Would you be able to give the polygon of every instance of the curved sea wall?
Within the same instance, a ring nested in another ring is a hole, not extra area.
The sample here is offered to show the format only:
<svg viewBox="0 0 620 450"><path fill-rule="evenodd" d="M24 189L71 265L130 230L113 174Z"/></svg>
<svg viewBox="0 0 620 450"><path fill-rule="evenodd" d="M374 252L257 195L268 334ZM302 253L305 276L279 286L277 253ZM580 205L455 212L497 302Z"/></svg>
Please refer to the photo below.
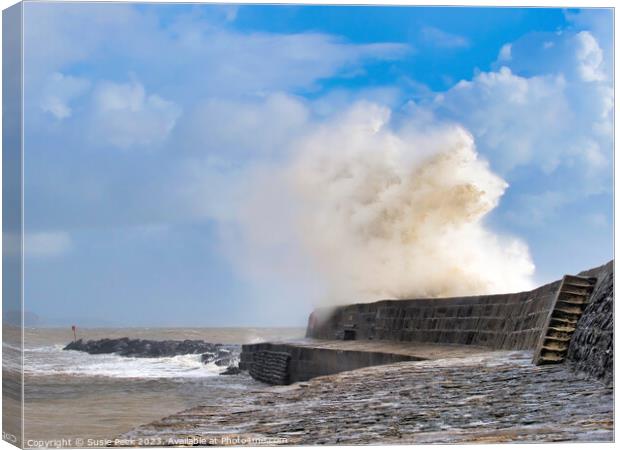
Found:
<svg viewBox="0 0 620 450"><path fill-rule="evenodd" d="M566 359L568 364L576 370L600 379L608 385L613 384L613 343L614 270L613 261L605 265L593 270L585 272L579 275L597 277L597 283L591 297L588 305L579 321L571 340Z"/></svg>
<svg viewBox="0 0 620 450"><path fill-rule="evenodd" d="M315 311L308 322L307 337L322 339L380 340L485 346L497 349L534 349L544 327L560 283L556 281L531 291L507 294L444 298L401 300L386 300L373 303L353 304L331 309L320 309Z"/></svg>
<svg viewBox="0 0 620 450"><path fill-rule="evenodd" d="M362 344L356 352L347 351L342 343L323 349L320 342L335 343L348 341L402 344L413 342L423 344L463 348L482 348L498 350L545 350L547 357L542 361L536 356L532 364L550 364L565 361L574 368L610 383L613 377L613 261L605 265L579 273L579 277L569 276L531 291L507 294L444 298L401 300L388 300L315 310L309 318L306 336L313 344L291 343L265 343L242 346L240 369L248 369L254 378L274 384L283 384L370 365L386 364L401 359L388 349L372 357Z"/></svg>

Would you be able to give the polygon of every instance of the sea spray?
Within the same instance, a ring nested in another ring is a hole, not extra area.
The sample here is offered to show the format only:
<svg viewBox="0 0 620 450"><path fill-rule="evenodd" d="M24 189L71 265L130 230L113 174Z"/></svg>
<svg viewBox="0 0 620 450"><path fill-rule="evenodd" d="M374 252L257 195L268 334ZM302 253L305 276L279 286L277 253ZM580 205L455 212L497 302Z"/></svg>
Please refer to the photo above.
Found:
<svg viewBox="0 0 620 450"><path fill-rule="evenodd" d="M477 154L472 136L463 128L454 124L439 124L411 116L396 126L390 123L390 109L362 101L334 119L317 127L292 145L289 158L284 162L264 165L250 177L247 198L238 217L241 233L237 235L247 247L244 256L253 255L243 263L263 272L271 269L285 279L300 272L325 290L314 302L323 304L375 300L381 298L410 298L511 292L531 288L534 268L527 245L519 239L498 233L485 224L485 217L497 206L508 184L490 170L489 164Z"/></svg>

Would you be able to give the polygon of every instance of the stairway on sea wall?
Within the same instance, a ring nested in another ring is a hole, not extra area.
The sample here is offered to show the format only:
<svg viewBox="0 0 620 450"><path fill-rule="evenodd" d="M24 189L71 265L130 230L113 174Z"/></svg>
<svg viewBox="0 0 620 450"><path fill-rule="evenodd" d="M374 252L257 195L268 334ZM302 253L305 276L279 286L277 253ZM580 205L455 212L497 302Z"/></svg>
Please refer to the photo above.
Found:
<svg viewBox="0 0 620 450"><path fill-rule="evenodd" d="M537 365L562 363L565 358L570 344L571 338L584 311L596 283L596 278L591 278L566 275L562 280L561 284L556 293L555 300L535 351L533 361Z"/></svg>

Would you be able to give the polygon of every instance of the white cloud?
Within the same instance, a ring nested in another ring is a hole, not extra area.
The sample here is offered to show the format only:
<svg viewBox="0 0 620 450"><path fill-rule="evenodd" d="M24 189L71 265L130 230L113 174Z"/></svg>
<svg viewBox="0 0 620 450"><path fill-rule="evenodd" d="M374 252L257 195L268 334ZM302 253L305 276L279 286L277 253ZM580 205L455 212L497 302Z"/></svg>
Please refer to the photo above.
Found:
<svg viewBox="0 0 620 450"><path fill-rule="evenodd" d="M90 86L89 80L82 78L65 75L59 72L55 72L47 78L43 92L40 106L42 110L51 114L56 118L60 120L71 116L72 110L69 104L72 100L85 92Z"/></svg>
<svg viewBox="0 0 620 450"><path fill-rule="evenodd" d="M385 43L355 45L330 35L317 33L283 34L259 33L245 34L224 30L215 30L207 33L193 24L182 30L177 52L181 53L181 64L191 64L194 69L190 76L203 80L203 91L220 96L229 93L245 93L254 94L272 90L285 90L299 88L312 88L318 80L336 75L363 73L358 71L360 65L367 60L378 59L390 59L402 56L408 50L405 45ZM211 61L219 61L215 66Z"/></svg>
<svg viewBox="0 0 620 450"><path fill-rule="evenodd" d="M135 80L129 83L121 84L109 82L104 82L99 85L94 92L93 105L94 110L92 121L93 132L97 138L119 148L126 148L158 144L166 138L174 126L182 110L174 102L168 101L155 94L147 94L143 86Z"/></svg>
<svg viewBox="0 0 620 450"><path fill-rule="evenodd" d="M566 132L566 120L571 114L564 92L566 83L561 76L522 77L515 74L507 67L502 67L498 72L481 72L470 81L462 81L436 99L432 106L441 116L450 118L461 123L473 133L485 153L503 173L521 165L536 163L550 171L557 167L559 155L567 150L553 145L553 140L549 137Z"/></svg>
<svg viewBox="0 0 620 450"><path fill-rule="evenodd" d="M26 233L24 237L24 254L26 258L43 258L54 257L62 255L69 251L72 245L70 236L67 232L49 231L47 232L40 232Z"/></svg>
<svg viewBox="0 0 620 450"><path fill-rule="evenodd" d="M605 74L602 69L603 57L603 53L596 39L588 31L581 31L575 37L577 44L576 56L578 61L578 69L581 76L584 81L601 81L605 79Z"/></svg>
<svg viewBox="0 0 620 450"><path fill-rule="evenodd" d="M423 39L427 42L435 46L445 48L464 48L470 46L469 40L465 37L449 33L435 27L428 26L421 29L421 34Z"/></svg>
<svg viewBox="0 0 620 450"><path fill-rule="evenodd" d="M24 6L24 54L26 70L24 74L26 84L37 84L37 79L46 77L49 73L62 72L63 67L88 58L104 43L119 38L127 38L126 33L142 19L136 9L124 4L60 4L29 4Z"/></svg>
<svg viewBox="0 0 620 450"><path fill-rule="evenodd" d="M511 52L512 50L512 44L508 43L502 46L498 55L498 61L503 62L510 61L512 58Z"/></svg>
<svg viewBox="0 0 620 450"><path fill-rule="evenodd" d="M39 96L41 79L51 72L62 72L66 67L86 59L93 54L106 54L109 58L132 62L132 69L136 67L149 74L157 74L158 81L166 85L175 85L175 100L192 100L203 96L254 95L274 91L315 87L316 81L329 76L360 73L361 64L369 60L399 58L411 49L406 45L394 43L356 44L328 34L313 32L291 34L256 32L240 32L227 28L226 21L233 20L235 8L219 8L217 16L223 14L224 20L213 15L204 17L198 14L176 15L164 24L154 19L152 15L127 5L115 4L82 5L78 4L29 4L26 9L27 26L25 39L30 96Z"/></svg>
<svg viewBox="0 0 620 450"><path fill-rule="evenodd" d="M560 167L574 171L577 177L594 185L601 185L596 175L606 171L611 160L613 92L607 78L601 70L604 64L604 54L591 34L582 32L577 34L564 34L555 37L557 45L544 49L543 43L548 42L549 35L538 33L515 42L511 47L512 58L496 71L479 73L470 81L461 81L450 90L437 96L431 107L440 117L448 117L466 126L474 135L480 149L504 175L521 166L532 166L551 174ZM518 71L528 71L539 66L544 73L532 76L519 75ZM549 66L548 61L554 61L555 65Z"/></svg>
<svg viewBox="0 0 620 450"><path fill-rule="evenodd" d="M516 191L524 190L530 194L517 195L506 216L509 223L524 227L541 226L593 195L608 192L611 186L613 147L613 91L607 71L609 54L605 52L591 33L562 32L557 34L545 33L531 33L514 42L500 53L495 71L477 73L470 81L462 81L446 92L436 95L433 101L416 105L415 108L428 108L435 117L452 120L465 126L475 137L478 150L491 161L492 166L511 182L517 180ZM534 179L532 174L543 174Z"/></svg>

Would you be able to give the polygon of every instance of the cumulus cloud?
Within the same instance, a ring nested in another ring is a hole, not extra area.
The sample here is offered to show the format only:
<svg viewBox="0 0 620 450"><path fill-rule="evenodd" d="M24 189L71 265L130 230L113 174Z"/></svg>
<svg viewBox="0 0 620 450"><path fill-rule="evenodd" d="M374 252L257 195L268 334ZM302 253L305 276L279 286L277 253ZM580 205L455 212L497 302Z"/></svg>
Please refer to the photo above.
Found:
<svg viewBox="0 0 620 450"><path fill-rule="evenodd" d="M580 31L575 38L577 43L576 50L576 55L578 62L578 70L583 80L587 82L592 81L601 81L605 79L605 75L602 69L603 57L603 53L596 39L588 31Z"/></svg>
<svg viewBox="0 0 620 450"><path fill-rule="evenodd" d="M84 93L90 86L89 80L82 78L64 75L58 71L49 76L45 84L41 101L40 106L42 110L51 114L57 119L63 119L69 117L73 111L69 105L70 101Z"/></svg>
<svg viewBox="0 0 620 450"><path fill-rule="evenodd" d="M513 291L531 287L534 267L525 244L517 239L497 234L485 225L484 217L497 206L507 184L490 170L488 164L477 155L472 137L462 127L438 124L420 126L415 116L396 129L390 122L390 110L375 104L362 102L316 128L295 142L290 150L290 158L284 163L267 165L244 175L247 195L237 196L237 214L227 218L225 229L234 236L231 256L238 267L265 275L271 270L278 276L312 273L324 289L322 300L330 302L451 295L461 295Z"/></svg>
<svg viewBox="0 0 620 450"><path fill-rule="evenodd" d="M504 175L521 166L534 166L549 174L561 167L574 171L581 179L584 175L597 185L596 176L611 162L613 91L604 70L604 55L595 38L588 32L554 35L539 33L525 37L511 45L512 58L494 71L478 73L471 81L462 81L446 92L437 95L430 107L440 117L449 118L462 124L473 133L480 149ZM539 75L523 75L538 68ZM544 47L551 38L556 45Z"/></svg>
<svg viewBox="0 0 620 450"><path fill-rule="evenodd" d="M112 145L121 148L128 148L136 145L141 146L158 144L166 138L174 126L181 112L180 107L173 102L166 100L155 94L147 94L142 84L134 81L122 84L108 82L103 82L96 89L94 93L94 100L93 131L95 135Z"/></svg>
<svg viewBox="0 0 620 450"><path fill-rule="evenodd" d="M432 107L438 115L454 120L462 124L473 133L485 153L499 169L505 173L518 166L536 162L546 170L551 172L560 162L560 157L567 149L554 145L553 138L565 132L566 119L572 115L565 95L565 79L561 76L544 76L524 77L516 75L507 67L502 67L498 72L480 72L470 81L461 81L448 91L437 96Z"/></svg>
<svg viewBox="0 0 620 450"><path fill-rule="evenodd" d="M606 34L595 27L591 31L565 30L552 33L530 33L504 46L492 71L478 73L470 80L463 80L447 91L430 96L430 100L411 105L411 109L426 110L433 117L461 124L474 135L479 152L491 161L491 166L510 182L513 187L508 203L500 208L501 220L509 230L526 230L529 236L545 236L545 226L575 211L588 209L592 200L603 206L605 201L601 194L610 196L613 150L613 111L614 99L610 68L611 55L609 47L601 44L597 36Z"/></svg>

